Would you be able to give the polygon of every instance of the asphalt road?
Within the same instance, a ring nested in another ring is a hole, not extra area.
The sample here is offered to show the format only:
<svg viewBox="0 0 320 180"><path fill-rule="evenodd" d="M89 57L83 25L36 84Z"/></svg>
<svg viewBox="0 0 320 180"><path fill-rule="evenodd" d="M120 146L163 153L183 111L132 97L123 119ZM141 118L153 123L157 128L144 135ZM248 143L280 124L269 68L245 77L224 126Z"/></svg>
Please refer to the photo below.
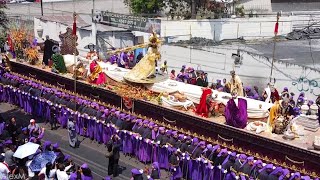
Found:
<svg viewBox="0 0 320 180"><path fill-rule="evenodd" d="M70 147L68 143L68 137L66 129L50 130L49 124L44 124L42 119L35 118L39 125L46 128L45 133L44 140L49 140L53 143L58 142L63 153L70 155L72 160L74 161L76 165L80 165L86 162L92 171L95 180L103 179L107 176L107 172L108 160L104 155L106 149L104 145L101 145L89 139L83 139L83 137L79 137L79 141L83 140L81 143L79 148L75 149ZM131 168L138 168L143 169L146 165L139 162L134 158L127 157L122 154L119 163L119 167L120 175L112 180L129 180L131 177ZM0 103L0 113L6 120L12 118L10 117L15 116L18 122L24 125L28 125L29 120L34 117L27 115L22 111L16 107L9 104L4 103ZM163 179L168 179L167 173L163 171L162 174Z"/></svg>
<svg viewBox="0 0 320 180"><path fill-rule="evenodd" d="M298 40L296 41L294 40L277 42L276 44L275 59L286 61L289 63L293 63L298 65L307 66L314 68L314 66L319 67L320 61L320 40L316 39L312 39L314 40ZM274 44L271 40L267 42L262 42L251 44L249 44L243 45L252 49L258 54L272 58L273 54L273 48Z"/></svg>

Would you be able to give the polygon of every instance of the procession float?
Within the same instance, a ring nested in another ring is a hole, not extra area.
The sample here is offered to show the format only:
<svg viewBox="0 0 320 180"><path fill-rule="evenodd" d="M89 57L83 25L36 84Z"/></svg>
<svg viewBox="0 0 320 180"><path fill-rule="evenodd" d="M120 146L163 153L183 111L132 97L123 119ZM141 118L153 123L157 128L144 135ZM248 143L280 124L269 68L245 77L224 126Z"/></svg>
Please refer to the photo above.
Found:
<svg viewBox="0 0 320 180"><path fill-rule="evenodd" d="M104 106L113 107L125 112L130 113L145 119L149 119L157 124L200 138L208 142L217 143L234 150L296 171L300 171L306 174L311 173L315 178L319 172L318 168L320 164L319 124L317 114L317 107L311 107L305 111L312 111L310 115L306 113L296 117L287 117L277 111L282 108L282 100L278 104L274 104L247 98L238 95L237 90L227 93L169 79L168 75L156 72L155 65L161 58L160 50L161 40L155 32L151 34L148 43L138 45L108 52L109 55L118 54L140 48L148 48L146 55L132 69L122 68L108 62L102 61L95 49L95 45L88 44L89 51L86 57L80 57L76 47L77 37L73 29L68 28L65 34L60 34L62 45L53 47L52 66L44 69L41 63L36 63L40 58L36 58L33 50L25 54L29 61L21 61L19 57L12 56L9 62L11 73L37 82L86 99L91 99ZM280 128L279 133L273 133L276 128ZM28 48L34 48L31 41ZM270 131L270 127L275 129Z"/></svg>

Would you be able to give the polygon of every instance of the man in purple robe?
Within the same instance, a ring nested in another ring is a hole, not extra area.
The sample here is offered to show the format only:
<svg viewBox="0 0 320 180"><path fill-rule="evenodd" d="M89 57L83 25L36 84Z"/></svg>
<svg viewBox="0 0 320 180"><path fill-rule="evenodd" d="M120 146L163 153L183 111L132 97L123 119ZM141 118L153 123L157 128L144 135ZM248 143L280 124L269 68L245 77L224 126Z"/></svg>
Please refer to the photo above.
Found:
<svg viewBox="0 0 320 180"><path fill-rule="evenodd" d="M133 177L129 180L143 180L143 176L142 176L143 174L143 170L137 169L133 169L131 170L132 176Z"/></svg>
<svg viewBox="0 0 320 180"><path fill-rule="evenodd" d="M180 159L179 154L176 148L174 148L170 151L174 152L170 155L169 161L170 165L170 171L172 174L173 175L169 178L172 180L177 180L182 178L183 176L181 169L179 165L180 163Z"/></svg>
<svg viewBox="0 0 320 180"><path fill-rule="evenodd" d="M287 169L283 169L282 172L282 174L279 178L279 180L289 180L289 179L291 175L290 171Z"/></svg>
<svg viewBox="0 0 320 180"><path fill-rule="evenodd" d="M254 164L251 170L250 177L254 179L257 179L259 175L260 170L263 168L263 164L261 160L256 160L258 161L254 162Z"/></svg>
<svg viewBox="0 0 320 180"><path fill-rule="evenodd" d="M221 169L222 169L222 165L225 160L228 156L228 152L227 149L222 149L217 156L217 157L214 162L214 179L223 179L223 173Z"/></svg>
<svg viewBox="0 0 320 180"><path fill-rule="evenodd" d="M188 164L189 172L189 177L192 179L202 179L202 171L201 164L202 166L201 156L203 151L205 150L206 146L205 142L204 141L200 141L202 142L199 142L195 149L193 151L191 155L191 159Z"/></svg>
<svg viewBox="0 0 320 180"><path fill-rule="evenodd" d="M269 174L268 179L269 180L279 180L279 177L282 175L283 171L282 173L283 168L281 167L276 167L276 169L275 169Z"/></svg>
<svg viewBox="0 0 320 180"><path fill-rule="evenodd" d="M243 178L249 179L251 171L252 167L253 169L254 161L254 157L248 157L244 163L240 166L240 171L239 171L241 175L242 179Z"/></svg>
<svg viewBox="0 0 320 180"><path fill-rule="evenodd" d="M81 180L93 180L92 172L91 171L86 163L82 165L81 164L80 170L81 168Z"/></svg>
<svg viewBox="0 0 320 180"><path fill-rule="evenodd" d="M260 170L259 171L258 179L261 180L268 180L268 178L271 173L276 167L273 166L273 164L268 164Z"/></svg>
<svg viewBox="0 0 320 180"><path fill-rule="evenodd" d="M232 180L235 174L235 172L234 167L235 163L237 156L236 158L236 154L237 153L233 152L228 155L228 156L224 161L221 166L222 168L221 167L221 171L224 175L224 178L222 179L231 180Z"/></svg>
<svg viewBox="0 0 320 180"><path fill-rule="evenodd" d="M233 169L237 172L241 171L240 170L241 165L246 161L247 156L245 154L241 154L239 155L238 155L233 167Z"/></svg>
<svg viewBox="0 0 320 180"><path fill-rule="evenodd" d="M170 153L168 149L166 148L170 147L166 144L170 136L172 131L170 130L165 131L165 129L164 127L160 127L159 129L160 133L157 139L155 140L157 141L156 143L158 146L158 161L161 169L162 168L168 169L169 167L169 157Z"/></svg>

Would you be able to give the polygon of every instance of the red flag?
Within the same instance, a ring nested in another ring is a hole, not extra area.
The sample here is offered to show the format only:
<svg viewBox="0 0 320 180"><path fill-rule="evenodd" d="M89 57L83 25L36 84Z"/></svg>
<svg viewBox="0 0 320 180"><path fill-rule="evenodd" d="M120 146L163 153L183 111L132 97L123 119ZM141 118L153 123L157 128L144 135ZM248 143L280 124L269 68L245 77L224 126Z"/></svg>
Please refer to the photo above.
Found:
<svg viewBox="0 0 320 180"><path fill-rule="evenodd" d="M275 25L275 27L274 32L276 36L278 33L279 22L278 24L278 21Z"/></svg>
<svg viewBox="0 0 320 180"><path fill-rule="evenodd" d="M76 21L76 14L74 14L74 18L73 27L73 33L72 31L73 35L76 35L76 28L77 30Z"/></svg>

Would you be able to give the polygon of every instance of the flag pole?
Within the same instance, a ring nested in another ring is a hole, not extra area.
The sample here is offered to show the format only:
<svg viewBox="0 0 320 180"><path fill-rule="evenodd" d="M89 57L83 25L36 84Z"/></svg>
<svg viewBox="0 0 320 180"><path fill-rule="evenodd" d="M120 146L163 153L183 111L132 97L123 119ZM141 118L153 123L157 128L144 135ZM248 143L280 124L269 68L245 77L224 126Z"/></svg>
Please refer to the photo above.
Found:
<svg viewBox="0 0 320 180"><path fill-rule="evenodd" d="M275 58L276 42L278 33L279 21L280 16L280 12L278 12L277 15L277 20L275 25L274 34L274 40L273 53L271 65L270 79L269 83L270 81L270 84L273 78L272 75L273 77L273 70Z"/></svg>

